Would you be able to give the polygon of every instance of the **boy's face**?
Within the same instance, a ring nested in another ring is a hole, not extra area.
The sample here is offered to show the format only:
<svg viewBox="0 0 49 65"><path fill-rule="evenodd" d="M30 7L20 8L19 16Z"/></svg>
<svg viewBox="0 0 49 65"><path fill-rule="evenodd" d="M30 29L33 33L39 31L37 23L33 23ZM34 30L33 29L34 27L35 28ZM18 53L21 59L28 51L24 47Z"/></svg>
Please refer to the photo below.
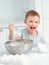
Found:
<svg viewBox="0 0 49 65"><path fill-rule="evenodd" d="M36 31L38 26L39 26L40 21L38 16L28 16L26 20L24 21L27 26L27 27L30 32L35 31Z"/></svg>

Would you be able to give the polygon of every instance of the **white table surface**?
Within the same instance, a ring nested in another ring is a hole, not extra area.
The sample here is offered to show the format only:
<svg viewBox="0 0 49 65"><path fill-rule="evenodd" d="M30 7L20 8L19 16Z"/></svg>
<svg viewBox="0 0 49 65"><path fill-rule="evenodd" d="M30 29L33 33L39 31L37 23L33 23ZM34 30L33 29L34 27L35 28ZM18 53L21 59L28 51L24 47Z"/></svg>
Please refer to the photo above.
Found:
<svg viewBox="0 0 49 65"><path fill-rule="evenodd" d="M44 53L42 52L42 53L28 53L28 54L21 54L21 55L16 54L16 55L12 55L10 54L8 55L5 53L5 54L3 54L2 56L0 56L0 65L49 65L49 45L47 46L48 47L48 52L45 52ZM47 48L41 45L39 47L41 47L40 49L43 50L43 49L41 49L41 48ZM45 49L44 50L45 50ZM0 52L1 53L1 52Z"/></svg>
<svg viewBox="0 0 49 65"><path fill-rule="evenodd" d="M4 55L0 57L0 65L3 65L1 64L6 65L49 65L49 53L28 53L30 54L25 54L17 55L19 54L12 56L14 55L9 54L9 55L4 54Z"/></svg>

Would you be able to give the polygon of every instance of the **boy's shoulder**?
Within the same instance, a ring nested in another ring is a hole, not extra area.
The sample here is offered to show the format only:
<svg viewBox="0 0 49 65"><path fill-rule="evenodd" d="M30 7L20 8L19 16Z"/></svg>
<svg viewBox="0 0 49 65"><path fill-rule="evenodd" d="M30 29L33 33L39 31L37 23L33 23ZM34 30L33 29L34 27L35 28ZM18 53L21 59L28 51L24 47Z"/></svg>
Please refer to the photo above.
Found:
<svg viewBox="0 0 49 65"><path fill-rule="evenodd" d="M44 40L44 37L42 33L38 32L38 38L41 38L39 39Z"/></svg>

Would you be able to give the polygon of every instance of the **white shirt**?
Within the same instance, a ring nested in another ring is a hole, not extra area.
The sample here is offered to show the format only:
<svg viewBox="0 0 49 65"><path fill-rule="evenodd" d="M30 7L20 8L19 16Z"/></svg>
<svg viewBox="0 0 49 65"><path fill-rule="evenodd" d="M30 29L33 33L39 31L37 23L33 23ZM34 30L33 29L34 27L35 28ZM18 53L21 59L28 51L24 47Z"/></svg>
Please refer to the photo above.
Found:
<svg viewBox="0 0 49 65"><path fill-rule="evenodd" d="M18 31L15 30L14 34L18 34L21 39L26 39L33 40L33 44L32 45L33 47L37 47L39 42L43 42L44 41L42 36L39 32L38 35L35 37L34 37L30 35L29 34L27 30L27 28L23 28L25 29L17 30Z"/></svg>

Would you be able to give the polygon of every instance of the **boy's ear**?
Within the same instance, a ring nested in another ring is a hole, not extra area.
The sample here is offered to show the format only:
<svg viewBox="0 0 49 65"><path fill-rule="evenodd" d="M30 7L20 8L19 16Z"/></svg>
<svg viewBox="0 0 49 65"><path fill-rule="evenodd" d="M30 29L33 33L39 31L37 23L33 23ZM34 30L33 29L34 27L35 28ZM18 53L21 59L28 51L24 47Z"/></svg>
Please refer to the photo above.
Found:
<svg viewBox="0 0 49 65"><path fill-rule="evenodd" d="M26 24L26 20L24 20L25 25Z"/></svg>

